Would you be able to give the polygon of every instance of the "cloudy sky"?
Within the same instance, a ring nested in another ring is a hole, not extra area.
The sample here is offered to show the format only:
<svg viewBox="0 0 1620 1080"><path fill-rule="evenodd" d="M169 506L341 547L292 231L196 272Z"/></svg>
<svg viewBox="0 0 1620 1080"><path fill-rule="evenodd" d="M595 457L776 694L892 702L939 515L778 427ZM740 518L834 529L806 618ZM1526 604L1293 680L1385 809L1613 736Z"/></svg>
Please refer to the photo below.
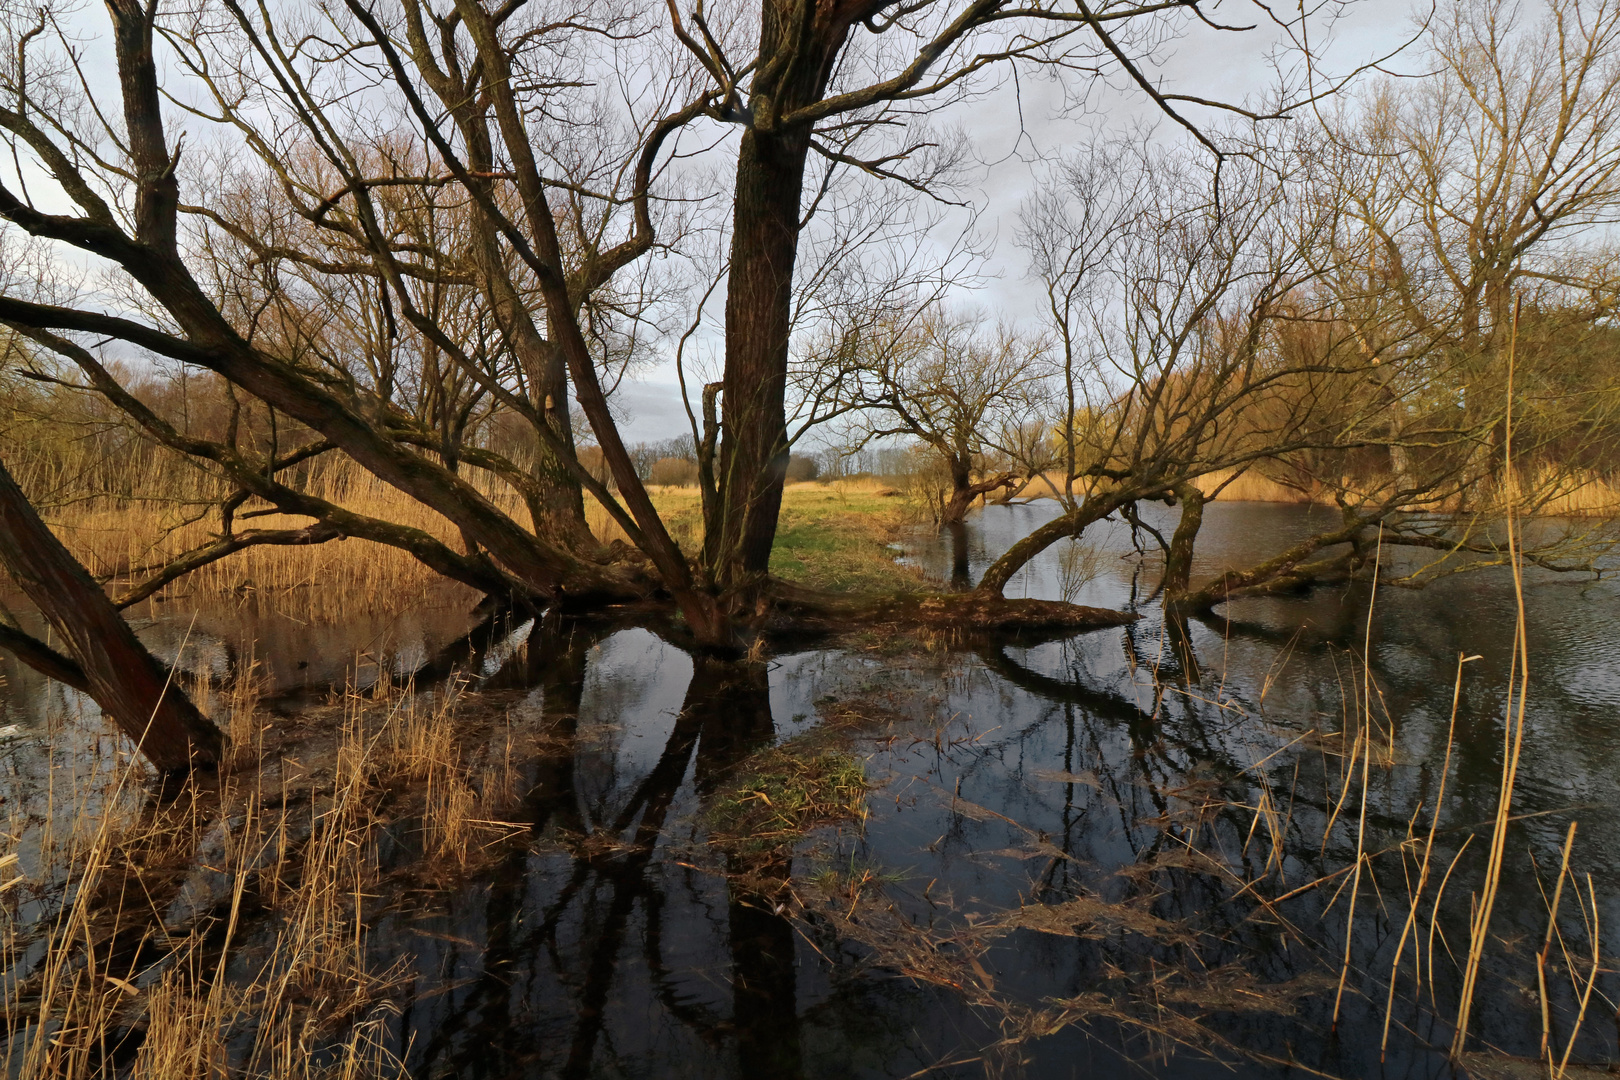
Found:
<svg viewBox="0 0 1620 1080"><path fill-rule="evenodd" d="M1092 89L1087 115L1059 116L1059 88L1048 80L1026 78L961 108L949 120L965 130L981 163L976 197L980 227L994 246L983 287L961 295L958 300L1009 318L1038 318L1040 297L1025 278L1022 257L1012 241L1018 208L1034 183L1041 159L1104 133L1152 123L1162 132L1172 129L1142 92L1119 81ZM1298 63L1278 32L1263 25L1247 33L1220 33L1200 26L1169 46L1157 71L1167 89L1233 103L1260 97L1277 84L1278 77L1269 57L1275 54L1286 64ZM1312 21L1311 45L1326 76L1348 72L1390 52L1413 35L1413 0L1348 0L1321 5ZM667 361L645 370L637 381L621 384L618 404L629 420L623 427L628 442L653 441L689 432L672 364ZM1266 14L1247 0L1229 0L1206 6L1213 19L1236 25L1262 23ZM1188 109L1188 118L1196 122L1211 120L1213 113ZM1401 57L1390 66L1411 71L1416 57Z"/></svg>

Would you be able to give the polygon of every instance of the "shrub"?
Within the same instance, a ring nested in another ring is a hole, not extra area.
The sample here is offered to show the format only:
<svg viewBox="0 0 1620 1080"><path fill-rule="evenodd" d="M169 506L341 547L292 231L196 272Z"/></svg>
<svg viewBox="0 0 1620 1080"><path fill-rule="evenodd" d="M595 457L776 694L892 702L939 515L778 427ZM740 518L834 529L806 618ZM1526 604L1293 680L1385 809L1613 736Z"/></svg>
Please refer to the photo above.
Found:
<svg viewBox="0 0 1620 1080"><path fill-rule="evenodd" d="M696 485L698 481L698 467L696 461L675 457L664 457L655 461L650 469L648 479L651 484L661 486L676 486L683 487Z"/></svg>
<svg viewBox="0 0 1620 1080"><path fill-rule="evenodd" d="M814 458L795 454L790 456L786 472L786 482L795 483L814 480L819 477L821 470L819 462Z"/></svg>

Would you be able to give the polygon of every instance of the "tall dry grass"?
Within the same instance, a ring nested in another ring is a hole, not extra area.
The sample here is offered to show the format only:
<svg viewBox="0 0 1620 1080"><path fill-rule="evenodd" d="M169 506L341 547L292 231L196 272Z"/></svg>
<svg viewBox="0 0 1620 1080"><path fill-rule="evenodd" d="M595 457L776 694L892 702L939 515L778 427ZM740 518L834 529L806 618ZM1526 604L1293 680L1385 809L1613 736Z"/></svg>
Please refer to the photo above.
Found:
<svg viewBox="0 0 1620 1080"><path fill-rule="evenodd" d="M301 547L273 546L252 547L205 566L176 581L157 594L159 599L249 597L286 599L319 616L324 609L337 616L371 606L391 607L459 589L400 549L352 538ZM198 517L200 508L156 499L94 499L46 509L47 521L69 549L97 576L124 583L141 579L143 573L216 538L220 524L216 514ZM459 532L442 516L345 459L312 473L305 490L354 512L422 530L460 550ZM238 516L236 529L296 529L309 525L312 519L267 512L268 507L251 500ZM523 509L516 498L493 488L485 493L504 510L523 520Z"/></svg>
<svg viewBox="0 0 1620 1080"><path fill-rule="evenodd" d="M209 543L221 531L220 504L234 489L201 464L187 460L130 431L118 416L75 394L41 397L0 377L0 458L72 553L95 575L110 581L113 594L175 557ZM358 607L393 607L418 601L430 591L460 590L397 549L355 538L304 547L255 547L233 554L168 585L155 599L276 598L316 615L352 613ZM329 454L290 470L281 478L303 491L363 515L422 530L460 551L460 533L436 511L385 484L341 454ZM234 530L297 529L313 523L310 518L277 514L264 502L251 498L235 512ZM484 474L470 469L465 477L502 510L521 522L528 519L520 499Z"/></svg>
<svg viewBox="0 0 1620 1080"><path fill-rule="evenodd" d="M115 596L153 568L213 540L220 529L216 502L223 494L195 469L176 470L175 460L149 448L136 447L125 464L80 460L74 452L18 456L15 472L55 532L92 573L106 580ZM157 603L184 598L191 603L259 601L307 619L339 619L364 610L390 610L427 601L456 602L473 599L471 590L444 579L403 551L357 538L306 546L264 546L245 549L182 577L154 595ZM300 482L304 491L357 513L422 530L459 551L464 546L458 530L437 512L384 483L348 459L334 456L317 462ZM787 522L797 509L823 517L841 510L845 525L855 525L880 509L884 518L916 516L907 500L879 481L867 478L789 484L784 496ZM650 493L672 536L688 551L696 551L703 539L701 500L697 487L654 486ZM235 529L299 529L312 519L274 513L263 503L250 499L236 514ZM519 522L527 522L527 510L511 490L474 470L466 476L498 508ZM602 544L629 540L601 505L587 499L586 522ZM0 452L15 450L0 437Z"/></svg>
<svg viewBox="0 0 1620 1080"><path fill-rule="evenodd" d="M499 819L515 801L510 746L496 741L469 750L458 741L468 728L454 688L431 695L382 684L366 693L349 690L295 744L265 745L266 717L255 709L255 683L192 691L228 716L238 744L217 791L190 789L164 808L146 805L143 767L127 745L113 742L112 757L72 769L42 769L43 803L12 819L0 865L0 966L5 967L2 1068L16 1080L87 1080L112 1073L140 1080L185 1080L224 1077L342 1080L404 1076L394 1024L404 958L372 947L369 928L389 872L438 881L471 873L481 852L513 830ZM381 863L382 803L415 825L419 839L405 865ZM91 729L87 746L102 749L110 741ZM72 745L71 733L60 732L57 745Z"/></svg>

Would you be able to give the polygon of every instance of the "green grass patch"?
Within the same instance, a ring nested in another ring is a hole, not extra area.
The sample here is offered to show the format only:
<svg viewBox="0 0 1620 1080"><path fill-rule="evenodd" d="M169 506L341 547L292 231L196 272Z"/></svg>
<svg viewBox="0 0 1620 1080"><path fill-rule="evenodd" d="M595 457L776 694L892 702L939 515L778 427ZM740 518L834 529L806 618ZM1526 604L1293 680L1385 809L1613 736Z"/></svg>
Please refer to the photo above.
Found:
<svg viewBox="0 0 1620 1080"><path fill-rule="evenodd" d="M836 485L797 485L785 493L770 569L775 576L804 586L831 592L915 592L924 582L918 568L895 564L896 552L887 546L909 532L903 504L898 498L879 494L879 489L840 490Z"/></svg>
<svg viewBox="0 0 1620 1080"><path fill-rule="evenodd" d="M786 487L770 567L771 573L794 584L833 593L909 593L925 588L925 579L918 568L897 565L890 544L903 541L915 528L904 497L872 480L826 483L804 482ZM704 530L700 495L696 488L651 488L650 496L674 539L691 555L702 546ZM594 526L605 542L621 533L599 512Z"/></svg>
<svg viewBox="0 0 1620 1080"><path fill-rule="evenodd" d="M792 742L758 753L742 764L733 781L715 795L709 810L711 832L715 840L727 844L773 846L798 840L815 827L863 818L868 787L862 759L842 749L818 749L804 754Z"/></svg>

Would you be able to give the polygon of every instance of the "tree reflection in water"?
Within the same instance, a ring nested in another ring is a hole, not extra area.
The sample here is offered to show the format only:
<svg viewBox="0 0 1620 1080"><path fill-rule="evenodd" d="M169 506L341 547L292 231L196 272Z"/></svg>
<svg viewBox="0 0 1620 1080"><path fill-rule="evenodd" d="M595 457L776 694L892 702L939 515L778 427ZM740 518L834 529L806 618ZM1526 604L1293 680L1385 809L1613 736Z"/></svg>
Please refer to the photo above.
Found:
<svg viewBox="0 0 1620 1080"><path fill-rule="evenodd" d="M1064 1076L1077 1059L1111 1069L1130 1056L1155 1076L1202 1075L1210 1059L1165 1052L1187 1040L1234 1061L1240 1050L1344 1076L1374 1071L1394 921L1404 918L1401 847L1414 819L1426 822L1436 777L1424 763L1443 714L1429 707L1422 683L1381 669L1374 678L1401 723L1393 761L1377 766L1366 818L1370 890L1358 908L1351 998L1334 1041L1328 1023L1346 910L1335 875L1354 862L1357 792L1346 798L1343 735L1358 710L1343 692L1366 626L1354 594L1301 633L1251 621L1140 624L1068 640L987 642L925 659L830 649L782 658L775 667L694 660L644 627L541 620L519 658L482 687L536 732L542 751L524 764L530 843L513 846L473 885L395 913L373 938L379 961L417 957L396 1034L416 1076L898 1077L956 1060L938 1075L979 1075L998 1041L1031 1077ZM824 693L884 698L911 717L876 730L860 750L875 788L866 825L834 841L841 864L810 848L709 845L703 817L739 761L815 721ZM1389 1067L1409 1075L1443 1075L1449 986L1444 947L1466 939L1466 899L1478 872L1464 859L1440 918L1434 979L1416 999L1408 974L1399 994ZM1491 684L1467 689L1439 858L1447 865L1494 792ZM1515 953L1492 953L1494 995L1481 1007L1495 1039L1533 1049L1540 1021L1514 997ZM1546 928L1532 874L1509 879L1502 940ZM1544 867L1560 836L1556 819L1526 818L1523 835ZM818 898L821 875L856 877L864 867L881 879L870 888ZM1199 1022L1160 1038L1143 1022L1171 1004ZM1530 791L1524 804L1555 811L1562 804ZM1042 926L1043 911L1088 913ZM1285 684L1267 681L1282 661L1294 665ZM1262 794L1275 801L1275 821L1257 812Z"/></svg>
<svg viewBox="0 0 1620 1080"><path fill-rule="evenodd" d="M581 731L590 662L619 625L569 623L548 615L530 637L525 659L492 682L532 686L550 753L528 764L522 782L529 792L521 812L538 844L512 848L481 890L463 890L437 919L396 917L418 955L418 983L445 980L444 991L416 998L400 1019L400 1028L421 1035L407 1057L419 1075L588 1077L605 1071L657 1072L647 1054L683 1056L692 1073L792 1078L802 1075L798 1029L796 933L771 894L788 883L791 853L783 849L727 853L719 875L671 865L667 850L677 805L686 824L701 814L702 804L738 761L775 739L765 666L697 659L659 754L642 776L614 775L612 812L597 819L575 780L582 759L598 753ZM724 952L705 942L723 911ZM719 955L729 955L729 971L710 966ZM567 856L546 841L562 837Z"/></svg>

